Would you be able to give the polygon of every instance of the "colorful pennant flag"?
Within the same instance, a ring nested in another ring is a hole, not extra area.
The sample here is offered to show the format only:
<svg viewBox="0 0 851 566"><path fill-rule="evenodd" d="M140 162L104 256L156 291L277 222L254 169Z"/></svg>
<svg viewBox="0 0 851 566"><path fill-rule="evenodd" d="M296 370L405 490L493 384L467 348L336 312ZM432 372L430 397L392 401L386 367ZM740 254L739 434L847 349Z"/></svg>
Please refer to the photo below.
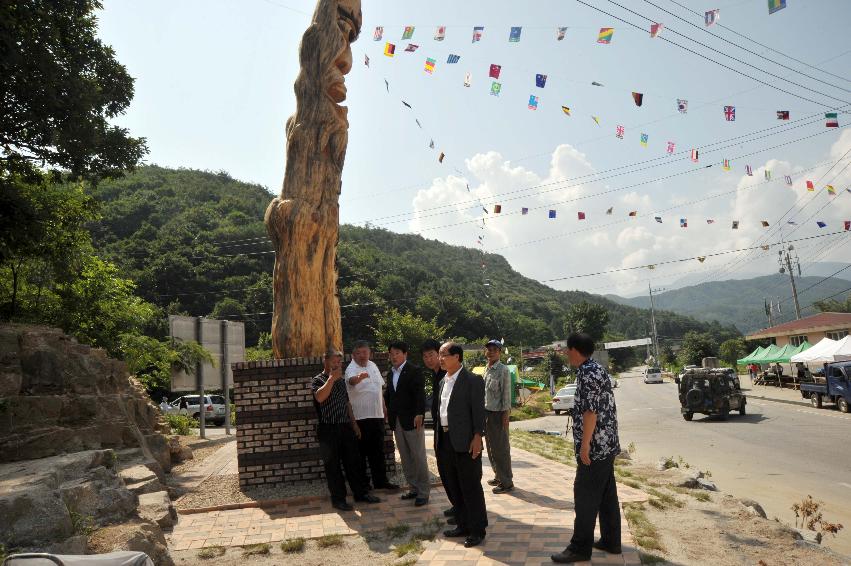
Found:
<svg viewBox="0 0 851 566"><path fill-rule="evenodd" d="M760 248L764 251L768 251L770 249L770 245L761 245Z"/></svg>
<svg viewBox="0 0 851 566"><path fill-rule="evenodd" d="M521 208L521 214L523 215L527 215L529 211L529 209L530 208L525 207Z"/></svg>
<svg viewBox="0 0 851 566"><path fill-rule="evenodd" d="M836 195L836 191L834 187L831 185L826 185L826 189L828 194L832 196L834 196Z"/></svg>
<svg viewBox="0 0 851 566"><path fill-rule="evenodd" d="M464 85L466 87L470 87L471 85L472 80L472 76L470 72L466 72L465 74Z"/></svg>
<svg viewBox="0 0 851 566"><path fill-rule="evenodd" d="M661 32L664 26L660 23L652 23L650 27L650 37L652 38L656 38Z"/></svg>
<svg viewBox="0 0 851 566"><path fill-rule="evenodd" d="M628 214L629 217L637 217L637 211L630 211Z"/></svg>
<svg viewBox="0 0 851 566"><path fill-rule="evenodd" d="M688 101L684 99L677 99L677 108L680 113L685 114L687 113L688 105Z"/></svg>
<svg viewBox="0 0 851 566"><path fill-rule="evenodd" d="M608 215L612 215L613 211L613 207L609 207L606 211L607 216Z"/></svg>
<svg viewBox="0 0 851 566"><path fill-rule="evenodd" d="M817 224L819 228L824 228L828 225L825 222L821 221L817 221L816 224Z"/></svg>
<svg viewBox="0 0 851 566"><path fill-rule="evenodd" d="M739 222L738 220L734 220L733 222L732 220L732 229L736 230L737 229L739 228Z"/></svg>
<svg viewBox="0 0 851 566"><path fill-rule="evenodd" d="M391 43L387 42L385 46L384 52L385 56L392 57L390 58L394 57L395 51L395 45Z"/></svg>
<svg viewBox="0 0 851 566"><path fill-rule="evenodd" d="M769 227L769 222L765 220L762 220L761 223L762 227Z"/></svg>
<svg viewBox="0 0 851 566"><path fill-rule="evenodd" d="M591 115L593 116L591 116L595 123L599 126L600 126L600 122L599 117L595 116Z"/></svg>
<svg viewBox="0 0 851 566"><path fill-rule="evenodd" d="M666 150L668 155L670 155L674 153L675 149L675 142L671 141L667 141L667 148Z"/></svg>
<svg viewBox="0 0 851 566"><path fill-rule="evenodd" d="M417 50L419 46L415 44L408 44L405 50L405 52L413 52Z"/></svg>
<svg viewBox="0 0 851 566"><path fill-rule="evenodd" d="M625 131L624 126L620 125L616 125L616 137L623 140Z"/></svg>
<svg viewBox="0 0 851 566"><path fill-rule="evenodd" d="M556 210L550 209L548 212L548 218L553 219L557 218L556 217Z"/></svg>
<svg viewBox="0 0 851 566"><path fill-rule="evenodd" d="M791 176L787 175L785 175L785 179L786 183L788 186L792 186L793 184Z"/></svg>
<svg viewBox="0 0 851 566"><path fill-rule="evenodd" d="M844 230L847 231L851 231L851 220L845 220L844 223Z"/></svg>
<svg viewBox="0 0 851 566"><path fill-rule="evenodd" d="M446 30L446 26L438 26L436 29L434 37L435 42L436 41L443 41L445 38Z"/></svg>
<svg viewBox="0 0 851 566"><path fill-rule="evenodd" d="M782 9L786 8L786 0L768 0L768 11L769 15L773 14Z"/></svg>
<svg viewBox="0 0 851 566"><path fill-rule="evenodd" d="M746 174L749 176L753 176L753 173L751 165L746 165Z"/></svg>
<svg viewBox="0 0 851 566"><path fill-rule="evenodd" d="M456 54L450 54L447 59L447 64L457 64L459 61L461 56Z"/></svg>
<svg viewBox="0 0 851 566"><path fill-rule="evenodd" d="M565 37L567 29L567 27L558 27L557 30L557 41L562 41Z"/></svg>
<svg viewBox="0 0 851 566"><path fill-rule="evenodd" d="M698 162L699 160L699 153L697 149L692 149L691 152L690 156L692 161L694 162Z"/></svg>
<svg viewBox="0 0 851 566"><path fill-rule="evenodd" d="M424 68L425 72L429 74L433 74L435 68L436 62L436 60L432 58L427 58L425 64Z"/></svg>
<svg viewBox="0 0 851 566"><path fill-rule="evenodd" d="M778 110L776 113L778 121L779 120L789 120L790 118L790 111L786 110Z"/></svg>
<svg viewBox="0 0 851 566"><path fill-rule="evenodd" d="M536 74L536 86L539 88L545 88L547 79L547 75L543 74Z"/></svg>
<svg viewBox="0 0 851 566"><path fill-rule="evenodd" d="M722 168L726 171L730 171L731 169L730 163L729 159L724 159L722 164Z"/></svg>
<svg viewBox="0 0 851 566"><path fill-rule="evenodd" d="M764 172L765 179L767 180L771 180L771 174L770 170L766 169Z"/></svg>
<svg viewBox="0 0 851 566"><path fill-rule="evenodd" d="M585 212L581 212L581 211L577 213L578 219L579 221L584 220L586 219L586 215Z"/></svg>
<svg viewBox="0 0 851 566"><path fill-rule="evenodd" d="M381 41L383 38L383 27L381 26L377 26L374 31L373 40L376 41Z"/></svg>
<svg viewBox="0 0 851 566"><path fill-rule="evenodd" d="M655 270L656 266L655 264L651 264L647 266L648 270Z"/></svg>
<svg viewBox="0 0 851 566"><path fill-rule="evenodd" d="M530 95L529 101L528 104L528 108L531 110L537 110L539 101L539 97L535 95Z"/></svg>
<svg viewBox="0 0 851 566"><path fill-rule="evenodd" d="M709 11L705 12L705 25L708 27L716 23L720 18L720 9L709 10Z"/></svg>
<svg viewBox="0 0 851 566"><path fill-rule="evenodd" d="M703 263L705 261L706 257L704 256L698 256L696 259L700 262L698 263Z"/></svg>
<svg viewBox="0 0 851 566"><path fill-rule="evenodd" d="M489 72L489 76L490 78L499 79L500 74L501 70L501 65L491 64L490 67Z"/></svg>
<svg viewBox="0 0 851 566"><path fill-rule="evenodd" d="M597 43L602 44L610 44L613 36L614 28L604 28L606 27L600 29L598 37Z"/></svg>
<svg viewBox="0 0 851 566"><path fill-rule="evenodd" d="M643 102L643 93L633 92L632 93L632 97L637 107L641 107Z"/></svg>
<svg viewBox="0 0 851 566"><path fill-rule="evenodd" d="M570 108L566 106L561 106L562 110L565 115L570 116Z"/></svg>
<svg viewBox="0 0 851 566"><path fill-rule="evenodd" d="M511 27L509 39L509 42L519 42L521 37L522 27Z"/></svg>
<svg viewBox="0 0 851 566"><path fill-rule="evenodd" d="M835 112L825 113L826 123L826 127L837 127L839 126L838 122L837 113Z"/></svg>
<svg viewBox="0 0 851 566"><path fill-rule="evenodd" d="M640 133L640 142L641 146L646 147L647 147L649 138L648 134L644 133Z"/></svg>
<svg viewBox="0 0 851 566"><path fill-rule="evenodd" d="M714 219L707 219L706 222L709 225L714 224Z"/></svg>
<svg viewBox="0 0 851 566"><path fill-rule="evenodd" d="M435 146L433 139L430 139L429 148L434 150Z"/></svg>
<svg viewBox="0 0 851 566"><path fill-rule="evenodd" d="M490 93L493 96L499 97L501 89L501 83L494 81L491 86Z"/></svg>
<svg viewBox="0 0 851 566"><path fill-rule="evenodd" d="M735 121L735 107L733 106L724 106L724 112L725 120L728 121Z"/></svg>
<svg viewBox="0 0 851 566"><path fill-rule="evenodd" d="M472 42L473 43L481 41L483 35L484 27L482 26L476 26L478 27L474 27L473 33Z"/></svg>
<svg viewBox="0 0 851 566"><path fill-rule="evenodd" d="M403 33L402 40L408 40L412 38L414 33L415 27L413 26L406 26L404 29Z"/></svg>
<svg viewBox="0 0 851 566"><path fill-rule="evenodd" d="M498 214L501 213L501 205L499 204L495 204L493 210L494 214Z"/></svg>
<svg viewBox="0 0 851 566"><path fill-rule="evenodd" d="M809 192L813 192L814 190L814 185L812 181L808 180L806 182L806 188Z"/></svg>
<svg viewBox="0 0 851 566"><path fill-rule="evenodd" d="M365 53L364 56L364 63L366 67L369 67L370 60L368 56Z"/></svg>
<svg viewBox="0 0 851 566"><path fill-rule="evenodd" d="M687 223L687 219L685 218L680 218L680 227L683 228L687 228L688 224Z"/></svg>
<svg viewBox="0 0 851 566"><path fill-rule="evenodd" d="M442 151L439 156L439 163L442 163L445 157L445 155Z"/></svg>
<svg viewBox="0 0 851 566"><path fill-rule="evenodd" d="M657 223L663 223L662 217L660 216L655 216L654 219Z"/></svg>

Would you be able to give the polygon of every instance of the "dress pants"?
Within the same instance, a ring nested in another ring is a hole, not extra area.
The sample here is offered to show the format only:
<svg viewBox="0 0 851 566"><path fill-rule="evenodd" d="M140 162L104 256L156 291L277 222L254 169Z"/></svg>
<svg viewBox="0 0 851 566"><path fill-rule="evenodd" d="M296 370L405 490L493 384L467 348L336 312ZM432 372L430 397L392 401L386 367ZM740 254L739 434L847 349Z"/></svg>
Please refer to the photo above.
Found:
<svg viewBox="0 0 851 566"><path fill-rule="evenodd" d="M470 535L484 536L488 522L483 489L481 484L482 474L482 464L481 455L475 459L466 450L462 452L455 452L447 435L438 424L436 432L437 437L439 457L444 463L446 478L444 485L449 498L456 510L455 518L457 522L457 527L465 531Z"/></svg>
<svg viewBox="0 0 851 566"><path fill-rule="evenodd" d="M358 444L362 460L362 467L364 471L364 478L366 478L367 462L373 487L378 488L384 487L388 482L386 471L384 447L385 423L383 418L369 418L357 420L361 433L361 437Z"/></svg>
<svg viewBox="0 0 851 566"><path fill-rule="evenodd" d="M318 438L328 486L332 502L341 503L346 501L346 479L355 498L361 498L368 493L362 474L361 461L356 437L350 423L328 424L319 423L318 428ZM341 469L341 464L345 474L345 478Z"/></svg>
<svg viewBox="0 0 851 566"><path fill-rule="evenodd" d="M509 434L503 423L503 412L493 411L486 411L486 434L485 441L487 449L487 454L496 479L502 487L507 487L513 486L513 476L511 466Z"/></svg>
<svg viewBox="0 0 851 566"><path fill-rule="evenodd" d="M448 479L446 471L446 456L442 455L439 449L438 444L439 435L442 433L439 418L432 421L435 423L434 438L434 451L439 475L441 483L444 487L445 492L450 503L453 508L455 507L455 503L453 496L448 487Z"/></svg>
<svg viewBox="0 0 851 566"><path fill-rule="evenodd" d="M606 546L613 547L621 546L621 524L620 509L613 466L615 454L602 460L592 462L589 467L579 461L573 487L575 506L574 534L567 549L582 556L591 556L594 539L594 527L599 513L601 539Z"/></svg>
<svg viewBox="0 0 851 566"><path fill-rule="evenodd" d="M404 430L397 418L394 434L396 445L399 452L403 470L406 480L410 484L412 491L416 492L419 498L429 499L430 493L430 478L425 447L425 441L424 428L418 429Z"/></svg>

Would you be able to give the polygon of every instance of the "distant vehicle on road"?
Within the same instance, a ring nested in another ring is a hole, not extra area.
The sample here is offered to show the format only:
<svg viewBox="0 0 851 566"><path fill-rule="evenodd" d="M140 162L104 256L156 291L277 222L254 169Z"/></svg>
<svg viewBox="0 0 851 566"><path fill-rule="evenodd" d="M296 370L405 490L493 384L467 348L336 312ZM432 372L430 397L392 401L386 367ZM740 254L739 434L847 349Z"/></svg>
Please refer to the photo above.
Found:
<svg viewBox="0 0 851 566"><path fill-rule="evenodd" d="M738 376L728 368L712 369L690 368L674 380L678 387L679 398L681 405L681 414L686 421L691 421L696 413L719 416L726 420L730 411L736 410L742 415L746 415L746 398L741 390Z"/></svg>
<svg viewBox="0 0 851 566"><path fill-rule="evenodd" d="M613 388L617 388L619 384L618 380L615 377L611 376L610 377L611 387Z"/></svg>
<svg viewBox="0 0 851 566"><path fill-rule="evenodd" d="M570 384L558 391L552 400L552 408L555 414L558 415L562 412L572 410L574 406L576 388L576 384Z"/></svg>
<svg viewBox="0 0 851 566"><path fill-rule="evenodd" d="M223 396L219 395L205 395L205 423L211 423L220 426L225 423L226 413L226 404ZM189 395L175 399L170 404L167 413L187 415L196 419L200 419L199 400L199 395ZM185 406L181 408L181 401L185 399Z"/></svg>
<svg viewBox="0 0 851 566"><path fill-rule="evenodd" d="M645 384L654 383L663 383L662 373L660 368L655 368L649 367L644 370L643 380Z"/></svg>
<svg viewBox="0 0 851 566"><path fill-rule="evenodd" d="M812 406L820 409L824 402L834 403L841 412L848 413L851 400L851 361L847 362L827 363L825 383L800 383L800 390L803 397L810 399Z"/></svg>

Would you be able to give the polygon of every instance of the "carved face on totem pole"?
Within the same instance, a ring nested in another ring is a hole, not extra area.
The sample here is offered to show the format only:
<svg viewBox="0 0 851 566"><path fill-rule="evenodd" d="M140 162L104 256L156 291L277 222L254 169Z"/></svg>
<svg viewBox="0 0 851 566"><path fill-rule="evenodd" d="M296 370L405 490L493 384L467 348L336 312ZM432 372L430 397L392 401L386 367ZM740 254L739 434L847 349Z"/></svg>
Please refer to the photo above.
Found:
<svg viewBox="0 0 851 566"><path fill-rule="evenodd" d="M347 111L346 107L339 106L346 98L346 91L344 75L348 74L352 67L353 61L351 49L351 43L355 41L360 33L362 18L359 0L338 0L336 13L340 39L338 48L334 51L333 64L326 70L324 82L328 85L324 94L335 104L335 108L341 118L345 120Z"/></svg>

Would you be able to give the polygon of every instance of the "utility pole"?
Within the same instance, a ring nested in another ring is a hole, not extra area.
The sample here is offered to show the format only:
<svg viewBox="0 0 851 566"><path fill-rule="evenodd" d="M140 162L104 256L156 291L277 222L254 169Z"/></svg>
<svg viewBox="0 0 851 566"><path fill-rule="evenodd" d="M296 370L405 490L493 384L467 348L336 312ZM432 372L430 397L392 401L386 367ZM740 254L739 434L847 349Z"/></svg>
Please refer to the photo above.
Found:
<svg viewBox="0 0 851 566"><path fill-rule="evenodd" d="M651 311L651 327L654 350L655 362L658 367L660 363L659 352L658 337L655 318L655 305L653 297L653 290L648 281L648 288L650 297Z"/></svg>
<svg viewBox="0 0 851 566"><path fill-rule="evenodd" d="M778 253L778 260L780 267L779 272L782 274L788 270L792 290L796 316L798 320L801 318L801 313L793 270L793 260L797 266L799 274L800 276L800 264L799 259L796 254L793 257L794 247L791 243L785 251L781 249Z"/></svg>

